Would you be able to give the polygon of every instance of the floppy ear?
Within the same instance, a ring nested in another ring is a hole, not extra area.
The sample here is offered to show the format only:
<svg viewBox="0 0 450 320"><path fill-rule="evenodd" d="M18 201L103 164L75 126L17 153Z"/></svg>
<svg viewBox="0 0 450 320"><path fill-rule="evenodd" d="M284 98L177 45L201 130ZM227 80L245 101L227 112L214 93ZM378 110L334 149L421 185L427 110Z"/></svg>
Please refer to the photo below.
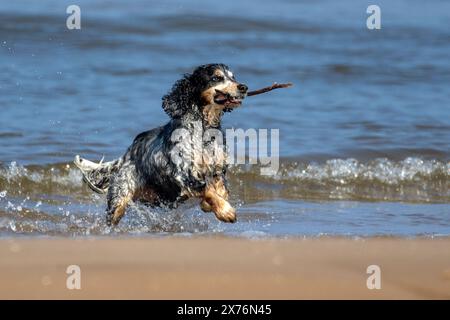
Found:
<svg viewBox="0 0 450 320"><path fill-rule="evenodd" d="M190 79L190 75L185 75L182 79L178 80L173 86L170 92L162 98L163 101L162 106L165 112L172 118L178 118L185 114L187 110L193 107L194 101L194 89Z"/></svg>

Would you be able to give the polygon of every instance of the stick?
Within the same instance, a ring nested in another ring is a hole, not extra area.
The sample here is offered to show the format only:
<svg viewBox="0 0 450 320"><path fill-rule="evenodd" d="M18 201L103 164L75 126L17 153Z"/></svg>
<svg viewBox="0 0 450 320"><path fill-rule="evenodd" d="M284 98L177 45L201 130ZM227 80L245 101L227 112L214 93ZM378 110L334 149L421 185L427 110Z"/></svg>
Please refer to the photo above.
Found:
<svg viewBox="0 0 450 320"><path fill-rule="evenodd" d="M247 96L251 96L260 94L268 92L276 89L283 88L291 87L294 84L290 83L285 83L279 84L275 82L275 83L268 87L266 87L256 90L247 92Z"/></svg>

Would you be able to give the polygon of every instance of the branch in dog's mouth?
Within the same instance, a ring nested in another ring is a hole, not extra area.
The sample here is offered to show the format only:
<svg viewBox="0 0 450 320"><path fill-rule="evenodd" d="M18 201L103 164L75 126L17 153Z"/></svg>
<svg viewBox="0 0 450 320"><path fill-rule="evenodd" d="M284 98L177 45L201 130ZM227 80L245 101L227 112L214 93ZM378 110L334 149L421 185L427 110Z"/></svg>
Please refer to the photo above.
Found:
<svg viewBox="0 0 450 320"><path fill-rule="evenodd" d="M250 91L247 94L247 96L252 96L268 92L276 89L283 88L287 88L292 86L294 84L290 83L281 83L279 84L275 82L270 86L259 89L258 90Z"/></svg>
<svg viewBox="0 0 450 320"><path fill-rule="evenodd" d="M216 95L214 96L214 100L217 104L221 104L226 106L233 105L237 105L241 104L243 97L235 97L228 93L226 93L220 90L216 89Z"/></svg>
<svg viewBox="0 0 450 320"><path fill-rule="evenodd" d="M239 105L241 104L244 97L235 97L231 95L220 90L216 89L216 94L214 97L214 101L218 104L224 105L226 106L235 105ZM252 96L268 92L276 89L285 88L291 87L294 84L290 83L280 83L280 84L275 82L270 86L266 87L256 90L247 92L246 96Z"/></svg>

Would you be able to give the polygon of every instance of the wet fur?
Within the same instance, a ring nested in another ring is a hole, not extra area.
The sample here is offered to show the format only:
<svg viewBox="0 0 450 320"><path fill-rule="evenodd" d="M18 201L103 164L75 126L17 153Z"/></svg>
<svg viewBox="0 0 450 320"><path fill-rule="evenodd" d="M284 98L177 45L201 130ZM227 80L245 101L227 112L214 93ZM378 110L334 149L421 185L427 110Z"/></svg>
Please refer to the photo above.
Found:
<svg viewBox="0 0 450 320"><path fill-rule="evenodd" d="M226 185L226 153L224 149L225 142L209 139L202 139L202 133L207 129L222 130L220 122L224 112L231 111L233 107L216 103L214 99L217 90L244 99L247 87L235 81L227 66L219 63L197 67L192 74L188 74L176 82L170 92L163 97L162 107L171 119L166 125L139 134L121 158L111 162L96 164L76 156L75 163L81 170L85 180L95 192L107 192L107 224L117 224L125 213L129 201L141 201L153 206L163 205L173 207L191 197L200 197L200 206L205 211L212 211L218 219L227 222L236 221L235 209L228 203L228 191ZM217 77L223 77L224 81L216 82ZM181 129L182 134L173 135Z"/></svg>

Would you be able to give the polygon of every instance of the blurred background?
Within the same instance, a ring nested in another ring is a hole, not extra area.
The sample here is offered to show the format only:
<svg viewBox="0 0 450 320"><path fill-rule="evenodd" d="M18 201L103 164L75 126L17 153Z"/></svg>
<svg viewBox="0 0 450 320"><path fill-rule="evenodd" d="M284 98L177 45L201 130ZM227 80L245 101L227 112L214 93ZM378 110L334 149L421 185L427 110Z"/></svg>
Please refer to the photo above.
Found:
<svg viewBox="0 0 450 320"><path fill-rule="evenodd" d="M242 206L244 222L257 221L253 228L258 232L280 234L450 234L450 58L450 2L441 0L421 1L275 1L106 1L20 0L0 3L0 220L0 233L89 233L92 220L103 218L103 200L95 198L82 184L78 172L68 165L76 154L95 160L104 156L108 160L121 156L137 133L164 124L168 119L161 107L161 98L182 74L201 64L219 62L229 65L239 80L254 89L276 82L294 82L294 87L247 99L242 108L224 117L224 127L247 128L276 128L280 130L281 169L276 177L261 177L255 168L233 168L231 181L234 197ZM71 3L81 7L81 30L68 30L66 9ZM366 9L372 3L381 7L381 30L368 30ZM330 227L329 212L343 211L341 227ZM211 230L211 221L202 221L191 230ZM230 232L249 229L245 223L238 227L217 227ZM126 230L137 230L131 221Z"/></svg>

